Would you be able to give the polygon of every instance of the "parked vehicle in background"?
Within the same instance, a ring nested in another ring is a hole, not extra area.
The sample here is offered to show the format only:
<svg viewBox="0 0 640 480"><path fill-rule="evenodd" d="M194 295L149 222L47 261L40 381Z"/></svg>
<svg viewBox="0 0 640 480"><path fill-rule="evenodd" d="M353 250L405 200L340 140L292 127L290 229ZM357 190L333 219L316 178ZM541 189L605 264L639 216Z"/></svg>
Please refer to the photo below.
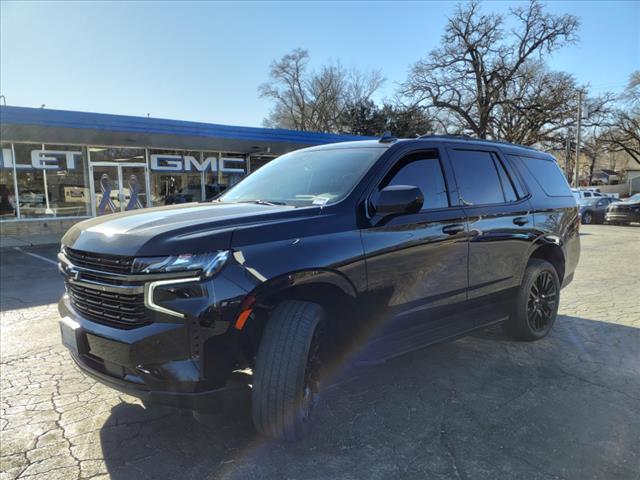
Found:
<svg viewBox="0 0 640 480"><path fill-rule="evenodd" d="M640 193L637 193L625 200L611 204L607 209L605 215L605 221L609 223L627 225L632 222L640 222Z"/></svg>
<svg viewBox="0 0 640 480"><path fill-rule="evenodd" d="M579 206L580 217L583 224L600 223L604 223L605 219L605 214L609 205L620 200L608 197L597 197L595 198L589 198L582 201Z"/></svg>
<svg viewBox="0 0 640 480"><path fill-rule="evenodd" d="M586 188L572 188L571 191L578 204L582 204L586 200L594 198L616 198L616 195L602 193L595 188L584 187Z"/></svg>
<svg viewBox="0 0 640 480"><path fill-rule="evenodd" d="M528 147L493 142L437 136L403 141L386 135L378 141L360 141L302 149L274 159L211 202L188 203L100 216L74 225L64 237L58 258L67 291L59 302L61 338L82 371L105 384L145 400L198 410L220 408L250 396L255 429L278 439L297 440L309 429L312 411L321 384L334 366L344 361L374 364L500 322L512 338L529 342L545 338L556 321L561 289L572 280L580 252L578 207L553 156Z"/></svg>

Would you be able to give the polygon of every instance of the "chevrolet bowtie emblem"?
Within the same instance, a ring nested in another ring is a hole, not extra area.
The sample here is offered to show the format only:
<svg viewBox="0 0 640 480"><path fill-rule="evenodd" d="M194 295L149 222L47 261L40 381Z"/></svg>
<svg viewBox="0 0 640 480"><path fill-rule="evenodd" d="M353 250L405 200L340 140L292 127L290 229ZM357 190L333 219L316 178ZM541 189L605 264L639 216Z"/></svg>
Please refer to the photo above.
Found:
<svg viewBox="0 0 640 480"><path fill-rule="evenodd" d="M80 276L80 271L79 271L73 267L68 267L67 270L67 274L71 276L74 280L79 280Z"/></svg>

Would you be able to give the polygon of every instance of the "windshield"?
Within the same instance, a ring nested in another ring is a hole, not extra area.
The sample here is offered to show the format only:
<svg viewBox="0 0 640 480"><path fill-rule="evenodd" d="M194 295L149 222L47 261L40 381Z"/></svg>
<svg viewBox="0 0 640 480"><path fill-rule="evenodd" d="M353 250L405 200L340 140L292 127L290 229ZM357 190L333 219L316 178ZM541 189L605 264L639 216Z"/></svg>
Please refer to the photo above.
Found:
<svg viewBox="0 0 640 480"><path fill-rule="evenodd" d="M385 148L343 148L316 150L301 150L284 155L268 163L226 192L218 199L224 202L248 202L282 204L298 206L334 204L347 196L366 172L385 150Z"/></svg>

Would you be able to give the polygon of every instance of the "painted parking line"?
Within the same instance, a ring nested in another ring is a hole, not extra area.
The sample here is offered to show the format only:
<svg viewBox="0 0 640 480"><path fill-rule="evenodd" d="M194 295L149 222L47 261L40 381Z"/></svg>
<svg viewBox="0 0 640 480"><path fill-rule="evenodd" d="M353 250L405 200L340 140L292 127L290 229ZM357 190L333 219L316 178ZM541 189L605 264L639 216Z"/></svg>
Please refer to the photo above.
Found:
<svg viewBox="0 0 640 480"><path fill-rule="evenodd" d="M58 262L50 259L46 257L33 253L22 250L20 247L14 247L14 251L15 250L24 254L38 259L54 265L57 267L58 266Z"/></svg>

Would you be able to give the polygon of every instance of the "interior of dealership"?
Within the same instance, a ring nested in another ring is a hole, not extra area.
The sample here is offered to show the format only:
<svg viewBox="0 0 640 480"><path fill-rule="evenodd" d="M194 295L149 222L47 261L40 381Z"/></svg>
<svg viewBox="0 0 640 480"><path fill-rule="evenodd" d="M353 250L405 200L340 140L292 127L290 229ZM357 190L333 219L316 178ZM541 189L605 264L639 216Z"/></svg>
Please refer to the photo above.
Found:
<svg viewBox="0 0 640 480"><path fill-rule="evenodd" d="M0 107L0 224L3 234L35 233L61 230L84 218L143 208L211 199L275 157L289 151L313 145L358 139L362 137L248 127L237 127L170 120L18 107Z"/></svg>

